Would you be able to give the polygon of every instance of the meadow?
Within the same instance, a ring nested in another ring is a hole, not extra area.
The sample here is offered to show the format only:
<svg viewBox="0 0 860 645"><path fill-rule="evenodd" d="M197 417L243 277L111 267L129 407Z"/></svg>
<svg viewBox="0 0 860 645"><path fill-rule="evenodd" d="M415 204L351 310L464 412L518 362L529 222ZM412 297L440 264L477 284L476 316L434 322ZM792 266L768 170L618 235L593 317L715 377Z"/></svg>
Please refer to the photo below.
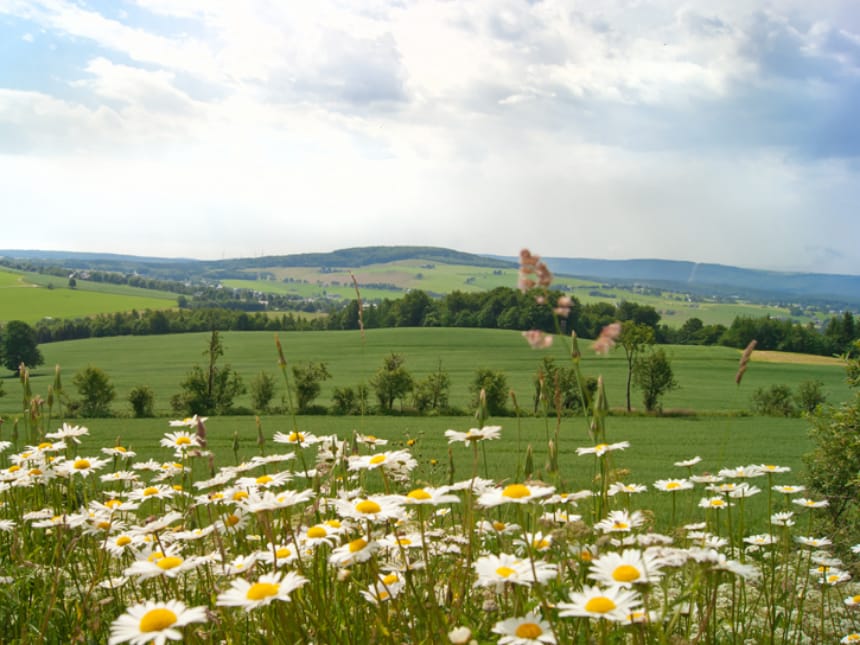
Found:
<svg viewBox="0 0 860 645"><path fill-rule="evenodd" d="M560 366L569 361L563 337L548 351L533 351L524 342L520 333L502 330L435 328L397 328L356 331L290 332L279 334L288 363L293 364L311 361L327 363L332 379L324 382L317 404L329 407L334 388L368 382L388 354L395 352L404 356L406 369L418 380L442 367L451 378L451 406L464 410L470 407L472 397L469 388L477 367L503 371L523 410L533 411L534 378L543 356L552 356ZM205 363L203 354L208 342L208 333L158 336L97 338L53 343L41 345L46 364L32 371L33 390L45 392L53 376L54 365L60 365L67 389L71 387L71 376L88 365L99 367L107 373L117 390L116 411L128 411L127 396L132 387L147 383L154 391L157 412L169 415L169 400L192 365ZM754 362L739 389L734 382L740 351L728 347L666 346L680 388L665 395L664 406L667 410L685 410L700 413L733 413L749 409L749 397L756 388L778 383L794 388L805 380L820 380L831 403L845 400L848 394L842 365L836 359L822 359L809 365L793 355L770 354L767 361ZM278 368L273 335L268 332L226 332L221 335L225 351L222 363L228 363L248 382L262 370L275 374ZM621 349L602 357L589 352L590 341L581 341L582 371L589 376L603 375L611 408L624 407L627 364ZM14 378L5 376L7 396L0 399L0 415L18 412ZM236 400L237 405L250 406L249 394ZM633 407L641 407L638 395L634 392Z"/></svg>
<svg viewBox="0 0 860 645"><path fill-rule="evenodd" d="M46 317L70 319L124 311L173 308L176 304L176 294L125 286L79 280L76 289L69 288L67 279L42 274L14 272L0 269L0 323L19 319L31 325Z"/></svg>

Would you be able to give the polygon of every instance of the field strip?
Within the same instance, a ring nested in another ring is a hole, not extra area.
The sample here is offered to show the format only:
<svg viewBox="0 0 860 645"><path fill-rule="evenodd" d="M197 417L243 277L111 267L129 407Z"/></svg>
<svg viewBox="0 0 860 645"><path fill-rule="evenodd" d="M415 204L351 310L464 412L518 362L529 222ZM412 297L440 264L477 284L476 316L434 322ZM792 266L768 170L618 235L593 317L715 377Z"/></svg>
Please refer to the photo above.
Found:
<svg viewBox="0 0 860 645"><path fill-rule="evenodd" d="M761 351L755 350L751 357L751 361L775 363L805 364L808 365L826 365L839 366L844 365L844 361L840 358L829 356L822 356L798 353L773 351L767 350Z"/></svg>

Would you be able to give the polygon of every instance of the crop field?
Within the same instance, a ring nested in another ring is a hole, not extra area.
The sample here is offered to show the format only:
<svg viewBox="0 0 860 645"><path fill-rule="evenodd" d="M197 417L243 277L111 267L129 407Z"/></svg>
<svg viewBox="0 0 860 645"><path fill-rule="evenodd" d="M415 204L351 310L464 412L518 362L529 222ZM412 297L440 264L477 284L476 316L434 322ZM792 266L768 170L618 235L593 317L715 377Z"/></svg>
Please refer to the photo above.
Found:
<svg viewBox="0 0 860 645"><path fill-rule="evenodd" d="M418 381L440 368L450 373L452 406L467 410L472 398L469 387L477 367L503 371L523 410L533 411L534 378L543 356L552 356L559 366L568 360L567 338L559 338L553 347L544 351L531 350L518 332L500 330L425 328L369 329L363 337L358 331L291 332L279 334L288 363L325 362L333 378L322 383L322 392L316 403L329 407L333 388L367 383L389 353L400 353L405 360L404 366ZM71 376L88 365L98 366L108 374L117 389L116 410L128 411L127 395L134 386L147 383L155 392L156 410L169 415L169 398L178 391L181 380L194 364L203 364L208 333L159 336L102 338L51 343L40 346L47 363L32 372L34 392L46 391L55 365L60 364L67 388L71 388ZM756 355L739 388L734 382L740 351L724 347L666 346L680 388L666 395L663 406L667 409L726 413L749 409L749 397L756 388L783 383L793 388L805 380L821 380L830 402L843 401L848 394L843 368L836 361L829 364L798 364L790 354L784 362L756 361ZM274 335L267 332L226 332L221 335L226 353L221 361L234 367L247 383L262 370L278 374ZM626 361L620 347L605 357L590 353L588 340L581 342L582 372L587 376L604 376L610 405L616 409L625 405ZM10 376L4 377L6 396L0 399L0 414L16 413L16 381ZM248 394L236 401L237 405L250 406ZM632 396L633 407L642 407L636 390Z"/></svg>
<svg viewBox="0 0 860 645"><path fill-rule="evenodd" d="M0 322L19 320L32 324L46 317L70 319L131 310L167 309L176 307L176 294L119 285L78 280L76 288L69 288L67 279L38 274L22 273L0 270Z"/></svg>

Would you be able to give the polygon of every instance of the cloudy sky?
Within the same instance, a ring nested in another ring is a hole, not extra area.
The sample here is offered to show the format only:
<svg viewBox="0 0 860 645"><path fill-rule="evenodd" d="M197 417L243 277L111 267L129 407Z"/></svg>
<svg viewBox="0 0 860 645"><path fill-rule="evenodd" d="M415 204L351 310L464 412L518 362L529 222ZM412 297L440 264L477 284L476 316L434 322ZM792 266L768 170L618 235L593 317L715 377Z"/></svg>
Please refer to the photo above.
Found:
<svg viewBox="0 0 860 645"><path fill-rule="evenodd" d="M375 244L431 244L469 252L514 255L524 245L545 256L680 259L760 268L860 274L860 14L856 0L578 0L316 0L307 3L266 0L0 0L0 248L41 248L211 258L319 251Z"/></svg>

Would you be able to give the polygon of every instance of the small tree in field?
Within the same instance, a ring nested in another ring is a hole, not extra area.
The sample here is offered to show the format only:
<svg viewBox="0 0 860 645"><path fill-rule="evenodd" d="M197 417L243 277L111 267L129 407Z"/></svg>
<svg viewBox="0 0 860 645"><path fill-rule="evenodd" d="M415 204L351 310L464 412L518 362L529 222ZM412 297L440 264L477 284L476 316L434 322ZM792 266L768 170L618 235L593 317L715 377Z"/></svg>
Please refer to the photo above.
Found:
<svg viewBox="0 0 860 645"><path fill-rule="evenodd" d="M796 401L800 411L810 414L814 413L817 407L824 404L827 398L823 388L823 382L816 380L808 380L800 383L797 388Z"/></svg>
<svg viewBox="0 0 860 645"><path fill-rule="evenodd" d="M503 371L486 368L479 368L476 373L470 387L473 396L472 403L475 408L481 405L481 392L483 391L486 403L486 410L489 415L497 416L506 414L506 405L509 393L507 379Z"/></svg>
<svg viewBox="0 0 860 645"><path fill-rule="evenodd" d="M111 416L110 404L115 399L115 389L105 372L98 367L88 366L73 377L72 382L81 397L80 406L80 411L83 417L106 417Z"/></svg>
<svg viewBox="0 0 860 645"><path fill-rule="evenodd" d="M262 412L267 411L275 393L275 377L268 372L262 371L250 382L250 390L252 406L255 410Z"/></svg>
<svg viewBox="0 0 860 645"><path fill-rule="evenodd" d="M217 361L225 353L217 331L212 331L208 347L204 354L208 359L208 366L205 371L200 365L194 365L181 384L181 392L172 397L171 404L175 411L188 416L196 414L201 415L225 414L232 408L235 397L244 393L246 389L239 374L233 370L229 364L222 367L218 366Z"/></svg>
<svg viewBox="0 0 860 645"><path fill-rule="evenodd" d="M149 386L141 385L133 388L129 394L128 399L132 407L134 418L147 418L155 416L154 409L154 392Z"/></svg>
<svg viewBox="0 0 860 645"><path fill-rule="evenodd" d="M331 377L325 362L316 363L310 362L306 364L296 365L292 367L292 371L294 379L298 410L300 412L305 412L310 408L313 402L319 395L321 391L321 382Z"/></svg>
<svg viewBox="0 0 860 645"><path fill-rule="evenodd" d="M628 412L632 410L631 401L631 388L635 361L641 352L648 346L652 345L655 341L654 330L650 326L640 323L625 322L622 326L618 340L618 344L623 348L626 357L628 370L626 384L626 407Z"/></svg>
<svg viewBox="0 0 860 645"><path fill-rule="evenodd" d="M753 411L757 414L768 416L776 416L791 417L796 415L797 411L792 393L790 387L784 384L775 384L768 387L761 387L756 389L752 396Z"/></svg>
<svg viewBox="0 0 860 645"><path fill-rule="evenodd" d="M416 409L423 413L430 411L439 412L448 408L449 400L450 378L447 372L442 369L440 361L437 371L431 374L425 379L416 383L413 396Z"/></svg>
<svg viewBox="0 0 860 645"><path fill-rule="evenodd" d="M658 349L640 357L634 362L633 381L635 386L642 390L644 407L648 411L662 411L661 399L666 393L679 387L673 373L670 360L663 349Z"/></svg>
<svg viewBox="0 0 860 645"><path fill-rule="evenodd" d="M3 365L12 372L18 373L19 368L22 363L31 369L44 363L44 359L38 347L36 332L31 326L22 321L13 320L7 323L0 331L0 355Z"/></svg>
<svg viewBox="0 0 860 645"><path fill-rule="evenodd" d="M412 376L403 366L404 359L401 355L394 353L383 359L383 365L371 379L370 384L376 394L380 407L384 411L392 411L394 400L401 399L401 405L403 398L413 390L414 384Z"/></svg>

